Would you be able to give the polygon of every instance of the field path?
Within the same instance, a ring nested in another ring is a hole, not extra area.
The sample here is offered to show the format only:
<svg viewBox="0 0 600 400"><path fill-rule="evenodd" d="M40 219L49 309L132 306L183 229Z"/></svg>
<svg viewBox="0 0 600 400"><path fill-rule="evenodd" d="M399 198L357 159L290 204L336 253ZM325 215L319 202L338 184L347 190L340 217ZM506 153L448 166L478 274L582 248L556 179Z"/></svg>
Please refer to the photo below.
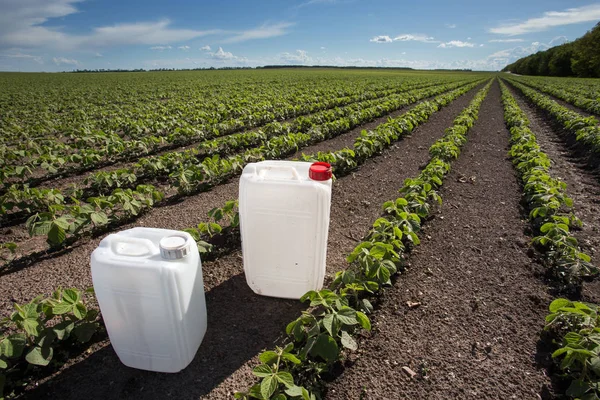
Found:
<svg viewBox="0 0 600 400"><path fill-rule="evenodd" d="M375 329L369 338L360 343L358 352L350 355L345 371L330 385L327 399L452 399L536 399L549 382L542 369L536 367L536 346L543 323L547 305L551 299L546 286L537 274L540 267L526 255L528 239L523 233L526 226L519 207L520 189L511 163L507 158L509 134L504 125L499 85L495 82L481 108L478 122L471 130L461 157L456 161L441 191L444 202L439 215L425 227L427 238L411 257L411 267L382 297L379 310L374 313ZM402 370L406 366L417 374L412 379ZM407 302L421 303L410 308Z"/></svg>
<svg viewBox="0 0 600 400"><path fill-rule="evenodd" d="M261 350L273 346L280 338L287 323L296 317L305 306L296 301L267 298L254 295L245 282L240 250L203 265L209 320L209 330L194 361L187 369L178 374L156 374L123 367L106 341L95 346L93 354L78 360L29 394L32 398L45 392L50 397L60 394L63 399L96 398L142 398L146 399L183 398L231 398L233 391L244 389L255 381L250 369L256 364L256 357ZM328 251L328 274L347 267L345 258L381 213L381 204L387 200L395 198L405 178L416 176L429 159L428 149L481 88L482 84L432 115L427 122L379 156L369 160L357 171L336 181L333 189ZM157 208L136 221L135 225L177 228L186 227L201 219L210 208L237 196L237 179L208 192L189 198L178 204ZM24 293L38 293L53 287L57 283L31 283L36 286L20 293L16 290L40 275L40 268L58 272L67 266L72 270L73 284L81 288L91 284L87 263L90 251L97 245L97 239L55 260L48 260L21 271L0 278L0 285L4 286L9 279L15 296ZM55 278L65 282L64 276Z"/></svg>

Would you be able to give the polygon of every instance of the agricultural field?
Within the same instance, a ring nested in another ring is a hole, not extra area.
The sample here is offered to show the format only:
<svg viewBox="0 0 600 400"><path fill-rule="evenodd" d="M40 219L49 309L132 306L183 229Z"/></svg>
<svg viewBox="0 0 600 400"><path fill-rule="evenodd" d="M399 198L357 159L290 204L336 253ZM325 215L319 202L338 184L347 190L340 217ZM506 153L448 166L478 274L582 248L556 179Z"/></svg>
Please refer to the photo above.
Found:
<svg viewBox="0 0 600 400"><path fill-rule="evenodd" d="M492 73L349 69L261 69L253 70L120 73L0 74L0 318L0 398L127 399L201 398L342 399L444 399L449 398L504 399L600 398L600 285L596 279L600 244L600 80L533 77ZM111 348L91 287L90 254L107 234L137 226L186 230L192 234L201 253L208 314L208 331L192 365L178 374L158 374L124 367ZM296 301L256 296L246 284L242 264L237 206L239 176L245 164L270 159L325 161L333 165L334 178L327 256L327 288Z"/></svg>

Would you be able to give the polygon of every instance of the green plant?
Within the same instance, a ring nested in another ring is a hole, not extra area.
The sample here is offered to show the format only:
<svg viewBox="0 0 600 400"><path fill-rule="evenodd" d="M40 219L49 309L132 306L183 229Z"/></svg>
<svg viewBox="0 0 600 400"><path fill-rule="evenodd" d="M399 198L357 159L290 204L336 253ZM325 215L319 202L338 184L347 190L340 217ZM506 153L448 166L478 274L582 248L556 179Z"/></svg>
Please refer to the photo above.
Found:
<svg viewBox="0 0 600 400"><path fill-rule="evenodd" d="M63 290L59 288L48 298L38 296L28 303L22 305L14 304L15 311L8 317L1 321L0 328L1 333L0 340L0 398L5 394L14 389L13 384L31 372L27 365L42 367L48 366L52 360L57 348L69 345L74 342L83 343L88 342L100 327L99 311L90 305L88 297L94 295L91 289L83 293L76 289L67 289Z"/></svg>
<svg viewBox="0 0 600 400"><path fill-rule="evenodd" d="M571 382L565 394L572 398L590 400L600 398L600 323L597 305L571 301L564 299L556 299L549 306L550 313L546 318L546 324L544 330L553 338L556 349L551 356L561 363L558 366L563 373L563 378Z"/></svg>

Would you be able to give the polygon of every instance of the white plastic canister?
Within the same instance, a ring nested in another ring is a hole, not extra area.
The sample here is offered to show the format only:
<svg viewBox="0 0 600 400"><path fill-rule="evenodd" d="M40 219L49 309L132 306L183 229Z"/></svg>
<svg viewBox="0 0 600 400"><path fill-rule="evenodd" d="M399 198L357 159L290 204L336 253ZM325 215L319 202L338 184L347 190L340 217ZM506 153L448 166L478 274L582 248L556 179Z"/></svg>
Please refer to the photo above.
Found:
<svg viewBox="0 0 600 400"><path fill-rule="evenodd" d="M318 290L322 288L326 267L326 255L332 189L331 169L330 164L287 161L265 161L246 165L240 179L239 202L240 223L244 269L248 285L255 293L267 296L297 299L310 290Z"/></svg>
<svg viewBox="0 0 600 400"><path fill-rule="evenodd" d="M207 320L201 261L195 241L188 233L172 230L145 228L134 228L106 236L92 254L91 259L92 278L95 291L111 343L120 360L129 367L159 372L177 372L185 368L193 359L206 332Z"/></svg>

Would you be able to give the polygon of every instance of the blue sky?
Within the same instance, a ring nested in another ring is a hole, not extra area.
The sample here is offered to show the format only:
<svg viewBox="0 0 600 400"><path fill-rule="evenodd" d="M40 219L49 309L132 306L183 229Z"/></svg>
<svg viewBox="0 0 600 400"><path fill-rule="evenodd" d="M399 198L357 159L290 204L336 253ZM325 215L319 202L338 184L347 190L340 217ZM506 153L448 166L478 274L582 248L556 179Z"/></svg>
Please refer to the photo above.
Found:
<svg viewBox="0 0 600 400"><path fill-rule="evenodd" d="M268 1L228 0L217 1L101 0L0 0L0 70L21 71L60 71L81 68L184 68L286 64L378 66L400 66L418 68L468 68L480 70L496 70L520 57L581 36L600 20L600 3L577 1L537 0L469 1L455 2L436 0L426 2L390 0L371 1L349 0L320 0Z"/></svg>

